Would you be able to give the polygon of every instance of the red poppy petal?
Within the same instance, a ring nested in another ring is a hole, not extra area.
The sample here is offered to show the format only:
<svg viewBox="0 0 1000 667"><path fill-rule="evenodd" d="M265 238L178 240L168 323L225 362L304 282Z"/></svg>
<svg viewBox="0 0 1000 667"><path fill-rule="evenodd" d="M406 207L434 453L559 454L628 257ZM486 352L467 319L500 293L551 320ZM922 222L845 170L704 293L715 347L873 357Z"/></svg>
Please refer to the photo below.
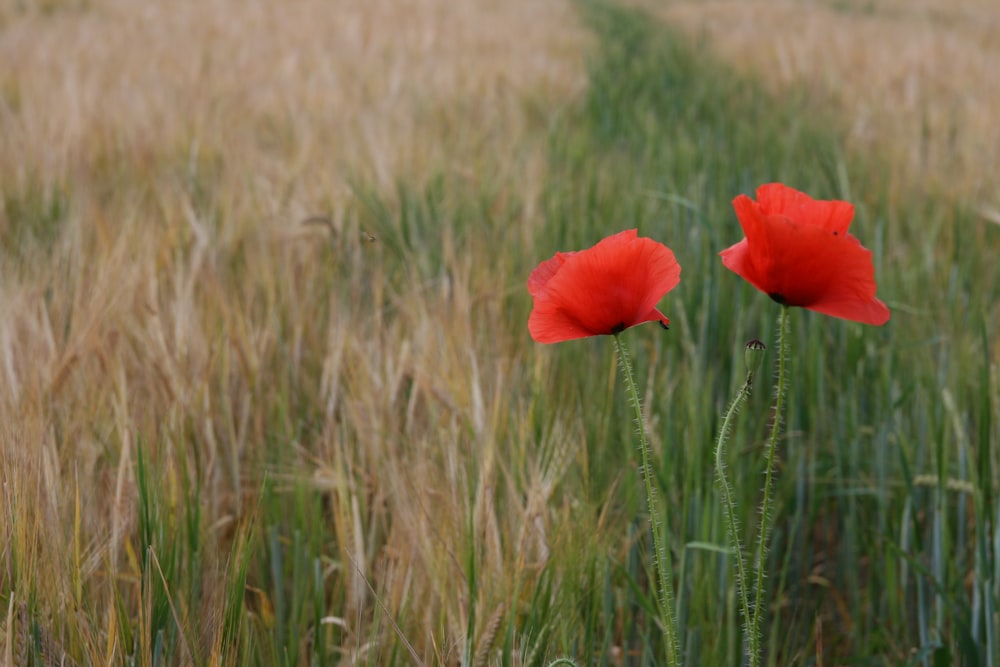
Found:
<svg viewBox="0 0 1000 667"><path fill-rule="evenodd" d="M533 340L540 343L556 343L595 335L590 331L584 328L567 312L559 308L555 302L549 301L543 304L537 302L529 317L528 326L529 332Z"/></svg>
<svg viewBox="0 0 1000 667"><path fill-rule="evenodd" d="M669 327L670 321L659 309L655 308L649 313L648 313L641 323L656 321L660 322L665 327Z"/></svg>
<svg viewBox="0 0 1000 667"><path fill-rule="evenodd" d="M763 186L757 190L758 202L742 194L733 200L733 207L747 238L720 253L724 265L776 300L786 305L803 307L833 316L876 325L884 324L890 317L889 309L875 297L876 289L871 253L847 232L853 213L853 205L839 201L819 201L777 182Z"/></svg>
<svg viewBox="0 0 1000 667"><path fill-rule="evenodd" d="M827 315L871 325L880 326L886 324L891 316L891 312L884 302L873 296L867 302L846 294L842 300L835 295L829 295L822 300L808 307L808 309Z"/></svg>
<svg viewBox="0 0 1000 667"><path fill-rule="evenodd" d="M744 239L720 253L724 266L738 275L764 293L771 293L771 291L762 279L766 278L766 274L758 274L753 268L750 258L748 241Z"/></svg>
<svg viewBox="0 0 1000 667"><path fill-rule="evenodd" d="M666 294L678 284L681 269L672 251L662 244L648 238L638 238L635 230L629 230L600 241L588 254L592 270L596 273L606 271L610 274L618 274L617 288L626 294L621 296L621 306L615 310L624 310L629 316L626 321L647 321L643 319Z"/></svg>
<svg viewBox="0 0 1000 667"><path fill-rule="evenodd" d="M773 278L781 269L773 260L770 237L765 233L769 221L756 203L744 194L734 198L732 203L746 238L720 254L725 266L739 275L763 292L770 294L777 292L777 287L772 284Z"/></svg>
<svg viewBox="0 0 1000 667"><path fill-rule="evenodd" d="M780 183L772 183L757 188L757 203L761 211L767 215L781 215L799 223L818 226L829 232L836 232L840 235L846 234L854 215L854 206L848 202L836 200L816 200L806 194Z"/></svg>
<svg viewBox="0 0 1000 667"><path fill-rule="evenodd" d="M529 319L529 331L537 342L557 342L586 336L610 334L640 323L656 319L665 324L669 322L655 307L656 303L679 282L680 268L670 250L652 239L638 238L636 230L629 230L606 238L588 250L563 255L564 261L555 273L550 273L552 259L540 265L538 278L533 284L529 277L529 289L534 289L535 306Z"/></svg>
<svg viewBox="0 0 1000 667"><path fill-rule="evenodd" d="M558 253L550 259L542 262L531 273L528 280L529 295L536 296L544 290L549 280L554 276L565 261L567 256L575 253Z"/></svg>
<svg viewBox="0 0 1000 667"><path fill-rule="evenodd" d="M723 263L756 287L784 304L803 307L833 316L871 324L884 324L889 318L888 308L875 297L876 289L871 253L852 235L836 236L820 227L797 224L780 217L763 218L758 215L747 218L746 239L723 252Z"/></svg>
<svg viewBox="0 0 1000 667"><path fill-rule="evenodd" d="M831 239L829 233L815 228L806 228L795 252L799 258L797 265L798 281L789 280L785 290L791 294L789 304L796 300L801 301L803 307L832 316L875 325L885 324L891 315L885 304L876 298L876 285L871 251L863 247L855 237L848 235Z"/></svg>

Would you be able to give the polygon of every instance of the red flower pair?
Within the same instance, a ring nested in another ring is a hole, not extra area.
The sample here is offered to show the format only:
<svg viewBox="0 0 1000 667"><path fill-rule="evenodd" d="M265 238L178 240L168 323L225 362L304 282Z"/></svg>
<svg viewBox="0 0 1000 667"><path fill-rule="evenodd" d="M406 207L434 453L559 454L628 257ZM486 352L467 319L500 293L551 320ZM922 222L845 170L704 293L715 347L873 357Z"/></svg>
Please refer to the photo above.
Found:
<svg viewBox="0 0 1000 667"><path fill-rule="evenodd" d="M889 309L877 297L871 253L846 231L853 217L853 205L842 201L820 201L777 182L757 189L757 202L742 194L732 201L746 238L721 253L723 264L782 305L802 307L836 317L882 326L890 317ZM615 334L631 326L650 321L670 322L655 306L679 281L680 267L670 249L651 239L639 237L634 229L608 237L586 251L559 253L539 265L530 275L527 286L535 304L529 319L529 331L536 342L552 343L590 336Z"/></svg>

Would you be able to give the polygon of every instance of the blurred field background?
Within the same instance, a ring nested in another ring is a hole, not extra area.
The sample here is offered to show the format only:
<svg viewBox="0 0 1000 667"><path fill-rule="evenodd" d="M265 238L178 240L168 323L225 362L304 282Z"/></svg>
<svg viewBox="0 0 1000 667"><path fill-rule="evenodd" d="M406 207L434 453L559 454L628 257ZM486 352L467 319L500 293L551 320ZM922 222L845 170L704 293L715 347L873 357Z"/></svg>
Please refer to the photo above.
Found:
<svg viewBox="0 0 1000 667"><path fill-rule="evenodd" d="M996 521L998 309L1000 106L1000 16L991 2L629 3L413 0L147 3L107 0L0 2L0 514L0 647L6 663L141 665L546 664L563 655L581 664L652 664L662 656L647 586L648 551L631 428L608 340L539 347L528 339L526 275L539 260L631 226L672 246L684 268L681 286L662 303L674 327L629 331L640 373L678 576L684 646L690 664L739 664L739 625L710 462L719 414L737 387L743 340L770 335L776 310L722 269L716 253L741 237L728 200L770 180L858 204L853 231L874 252L881 295L895 311L889 326L877 329L796 313L795 376L781 473L768 631L769 664L998 664ZM759 491L758 458L769 392L759 387L734 437L732 470L749 520Z"/></svg>
<svg viewBox="0 0 1000 667"><path fill-rule="evenodd" d="M991 166L1000 164L1000 124L996 120L996 100L1000 99L1000 77L995 75L1000 52L1000 12L992 0L960 0L954 3L937 0L833 0L826 2L776 2L768 0L653 3L639 0L630 4L644 6L679 28L704 40L715 52L742 71L758 72L763 83L779 97L793 90L808 97L807 109L822 110L834 109L843 117L846 145L857 154L882 156L894 178L914 189L929 190L953 198L973 198L981 202L993 220L1000 196Z"/></svg>

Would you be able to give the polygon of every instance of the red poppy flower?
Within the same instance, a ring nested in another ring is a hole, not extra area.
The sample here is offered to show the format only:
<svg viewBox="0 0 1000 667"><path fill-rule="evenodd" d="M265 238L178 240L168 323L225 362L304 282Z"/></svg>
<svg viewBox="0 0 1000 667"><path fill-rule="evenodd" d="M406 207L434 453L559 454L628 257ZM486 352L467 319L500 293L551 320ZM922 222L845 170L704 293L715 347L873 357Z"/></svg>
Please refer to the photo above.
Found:
<svg viewBox="0 0 1000 667"><path fill-rule="evenodd" d="M820 201L777 182L757 188L757 202L744 195L735 198L732 203L747 238L720 253L724 265L781 304L802 307L835 317L881 326L890 319L890 310L875 296L876 288L871 252L847 231L854 214L854 205L843 201Z"/></svg>
<svg viewBox="0 0 1000 667"><path fill-rule="evenodd" d="M649 321L659 321L664 327L670 322L656 307L657 302L679 282L680 266L669 248L649 238L637 237L637 231L632 229L607 237L591 248L577 252L560 252L534 269L528 280L528 289L535 301L529 320L529 332L534 340L541 343L552 343L591 336L616 334L629 327Z"/></svg>

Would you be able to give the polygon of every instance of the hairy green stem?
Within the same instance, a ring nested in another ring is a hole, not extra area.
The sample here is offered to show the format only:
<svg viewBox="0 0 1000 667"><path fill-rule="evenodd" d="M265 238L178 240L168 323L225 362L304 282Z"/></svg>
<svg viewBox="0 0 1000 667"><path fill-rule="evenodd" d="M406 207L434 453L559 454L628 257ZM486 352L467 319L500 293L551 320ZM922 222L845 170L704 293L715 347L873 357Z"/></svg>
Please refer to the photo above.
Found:
<svg viewBox="0 0 1000 667"><path fill-rule="evenodd" d="M625 378L629 401L633 407L640 441L641 461L641 475L644 483L649 511L654 550L654 567L658 579L660 603L658 609L660 613L667 653L667 664L673 667L681 665L674 609L674 598L671 578L672 564L669 552L665 549L651 474L649 450L639 396L627 350L618 333L614 337L616 351Z"/></svg>
<svg viewBox="0 0 1000 667"><path fill-rule="evenodd" d="M764 598L764 581L770 534L773 501L771 495L773 483L777 443L783 419L787 359L789 306L782 306L779 318L778 337L778 372L772 428L766 451L766 474L760 513L761 521L757 543L755 586L755 596L750 627L750 643L757 648L751 655L751 667L757 667L760 663L760 641L762 610L766 605Z"/></svg>
<svg viewBox="0 0 1000 667"><path fill-rule="evenodd" d="M755 656L759 655L759 647L750 626L752 619L749 602L749 579L746 573L746 566L732 489L726 474L725 445L731 430L731 420L739 412L739 407L750 394L753 380L753 370L748 370L745 382L730 405L724 417L717 442L715 457L718 484L722 495L724 515L728 534L736 565L738 587L748 652L750 656L751 665L757 665Z"/></svg>

